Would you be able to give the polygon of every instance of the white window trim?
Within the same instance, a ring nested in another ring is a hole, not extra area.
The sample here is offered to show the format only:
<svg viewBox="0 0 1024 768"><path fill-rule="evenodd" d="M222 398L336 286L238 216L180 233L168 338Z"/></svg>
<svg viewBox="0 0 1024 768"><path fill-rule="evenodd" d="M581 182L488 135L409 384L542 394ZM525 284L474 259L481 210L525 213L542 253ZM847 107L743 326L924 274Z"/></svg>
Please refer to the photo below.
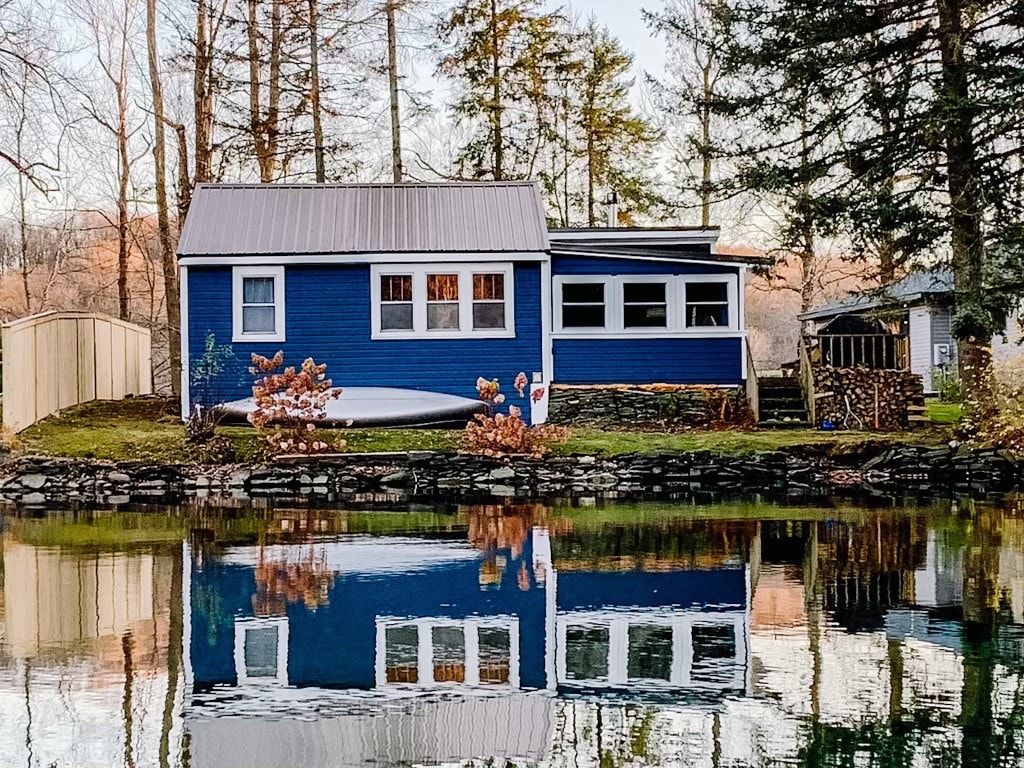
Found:
<svg viewBox="0 0 1024 768"><path fill-rule="evenodd" d="M289 627L287 617L275 617L273 618L236 618L234 626L234 657L237 681L239 685L271 685L288 686L288 645ZM277 628L277 653L275 677L249 677L245 661L245 647L246 631L258 628Z"/></svg>
<svg viewBox="0 0 1024 768"><path fill-rule="evenodd" d="M648 611L582 611L559 615L556 622L557 680L560 685L577 688L634 687L646 689L686 688L712 690L745 689L746 673L749 664L747 638L749 618L745 611L704 612L688 610L655 609ZM670 680L628 677L629 626L653 626L671 627L673 636ZM732 673L729 680L717 683L693 678L694 657L693 630L694 626L729 626L733 628L735 645L734 656L717 662ZM605 629L610 635L607 661L608 677L589 679L569 678L567 664L567 633L570 628Z"/></svg>
<svg viewBox="0 0 1024 768"><path fill-rule="evenodd" d="M519 619L515 616L491 616L460 619L429 617L406 619L395 617L376 617L375 659L375 684L377 688L401 689L450 688L518 689L520 685L519 632ZM439 682L434 679L432 630L438 627L455 627L463 629L465 640L465 682ZM417 683L388 683L386 663L386 630L398 627L416 627L418 643L417 664ZM500 684L480 682L479 630L484 628L499 628L507 631L509 639L509 682Z"/></svg>
<svg viewBox="0 0 1024 768"><path fill-rule="evenodd" d="M285 268L281 266L240 266L232 268L232 312L233 326L232 339L233 343L258 342L282 342L286 341L285 322ZM243 281L247 278L258 278L271 276L274 280L275 333L243 333Z"/></svg>
<svg viewBox="0 0 1024 768"><path fill-rule="evenodd" d="M392 340L413 339L422 340L515 338L515 301L513 264L509 262L450 263L449 262L428 264L411 263L401 264L371 264L370 290L371 306L371 339L376 340ZM427 274L459 274L459 329L427 329ZM413 330L381 330L381 308L380 277L389 275L411 275L413 284ZM487 274L500 274L504 275L505 311L506 328L502 329L473 329L473 284L472 277L474 273Z"/></svg>
<svg viewBox="0 0 1024 768"><path fill-rule="evenodd" d="M553 277L553 338L614 338L625 337L656 338L722 338L743 336L746 332L741 327L738 281L738 276L733 273L719 274L683 275L562 275ZM624 322L624 283L665 283L666 289L667 326L663 328L626 328ZM567 328L563 326L562 309L562 286L566 284L597 283L605 284L605 326L601 328ZM708 283L725 282L727 287L729 325L725 326L709 326L685 327L686 287L688 283Z"/></svg>

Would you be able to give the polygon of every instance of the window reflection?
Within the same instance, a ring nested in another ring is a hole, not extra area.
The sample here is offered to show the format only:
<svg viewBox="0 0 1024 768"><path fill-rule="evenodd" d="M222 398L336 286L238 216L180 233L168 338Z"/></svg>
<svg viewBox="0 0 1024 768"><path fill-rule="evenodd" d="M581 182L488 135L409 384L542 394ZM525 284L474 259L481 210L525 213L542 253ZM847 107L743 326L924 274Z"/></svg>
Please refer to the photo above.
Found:
<svg viewBox="0 0 1024 768"><path fill-rule="evenodd" d="M634 625L629 627L628 678L633 679L659 680L670 681L673 652L673 638L672 627L665 625Z"/></svg>
<svg viewBox="0 0 1024 768"><path fill-rule="evenodd" d="M386 679L388 683L418 683L418 631L415 625L387 628L386 633Z"/></svg>
<svg viewBox="0 0 1024 768"><path fill-rule="evenodd" d="M434 682L465 682L466 672L465 658L466 654L465 634L462 627L444 626L432 628L433 639Z"/></svg>
<svg viewBox="0 0 1024 768"><path fill-rule="evenodd" d="M596 680L608 678L608 657L610 642L609 628L585 627L567 627L566 632L565 650L566 666L566 677L571 680Z"/></svg>
<svg viewBox="0 0 1024 768"><path fill-rule="evenodd" d="M695 624L692 628L693 662L691 677L693 681L702 683L727 684L734 674L734 664L736 652L736 638L734 625L726 624Z"/></svg>
<svg viewBox="0 0 1024 768"><path fill-rule="evenodd" d="M479 679L481 684L488 685L507 684L510 680L511 648L510 633L506 628L481 628L478 633L479 661Z"/></svg>

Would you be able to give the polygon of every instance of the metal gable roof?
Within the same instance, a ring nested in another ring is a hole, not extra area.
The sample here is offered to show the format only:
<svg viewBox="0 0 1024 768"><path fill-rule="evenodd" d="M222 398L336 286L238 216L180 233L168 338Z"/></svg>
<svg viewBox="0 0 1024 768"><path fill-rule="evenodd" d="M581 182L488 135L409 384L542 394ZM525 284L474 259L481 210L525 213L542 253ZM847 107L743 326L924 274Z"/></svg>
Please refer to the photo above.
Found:
<svg viewBox="0 0 1024 768"><path fill-rule="evenodd" d="M918 272L914 272L899 280L877 289L854 294L799 315L799 320L812 320L826 318L842 314L871 311L920 301L929 296L951 294L953 290L953 274L950 269L941 267Z"/></svg>
<svg viewBox="0 0 1024 768"><path fill-rule="evenodd" d="M196 188L178 245L178 256L464 252L545 252L549 245L543 206L536 182L460 182L456 183L362 184L202 184Z"/></svg>

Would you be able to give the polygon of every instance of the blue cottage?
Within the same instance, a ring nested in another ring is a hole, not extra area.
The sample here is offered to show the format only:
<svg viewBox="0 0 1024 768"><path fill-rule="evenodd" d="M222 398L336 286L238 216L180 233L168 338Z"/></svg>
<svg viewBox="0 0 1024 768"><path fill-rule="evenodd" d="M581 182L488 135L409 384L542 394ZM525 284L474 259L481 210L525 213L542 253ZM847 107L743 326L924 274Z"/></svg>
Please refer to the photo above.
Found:
<svg viewBox="0 0 1024 768"><path fill-rule="evenodd" d="M508 387L520 371L528 374L538 394L523 401L525 413L537 422L544 419L544 395L551 385L695 384L742 388L748 376L742 287L749 261L715 253L716 229L585 229L548 231L538 186L532 182L487 183L302 185L199 185L178 243L182 310L182 418L203 400L233 401L251 394L250 354L272 355L281 349L290 365L311 357L325 364L334 384L347 388L384 387L474 398L477 377L497 378ZM196 373L210 344L231 350L231 358L206 371L201 392ZM542 404L531 415L530 400Z"/></svg>

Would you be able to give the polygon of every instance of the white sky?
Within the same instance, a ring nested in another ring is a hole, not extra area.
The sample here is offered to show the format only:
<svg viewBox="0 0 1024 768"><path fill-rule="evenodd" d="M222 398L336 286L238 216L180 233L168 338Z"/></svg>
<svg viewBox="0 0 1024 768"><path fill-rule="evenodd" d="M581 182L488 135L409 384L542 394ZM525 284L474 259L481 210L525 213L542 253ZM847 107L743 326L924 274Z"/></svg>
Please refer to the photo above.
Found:
<svg viewBox="0 0 1024 768"><path fill-rule="evenodd" d="M652 37L641 16L641 9L659 13L664 7L666 0L569 0L546 0L548 7L552 9L560 8L577 13L584 17L594 15L598 22L608 27L620 40L625 48L635 55L634 69L638 85L645 70L658 77L663 72L666 55L665 44L663 40Z"/></svg>

